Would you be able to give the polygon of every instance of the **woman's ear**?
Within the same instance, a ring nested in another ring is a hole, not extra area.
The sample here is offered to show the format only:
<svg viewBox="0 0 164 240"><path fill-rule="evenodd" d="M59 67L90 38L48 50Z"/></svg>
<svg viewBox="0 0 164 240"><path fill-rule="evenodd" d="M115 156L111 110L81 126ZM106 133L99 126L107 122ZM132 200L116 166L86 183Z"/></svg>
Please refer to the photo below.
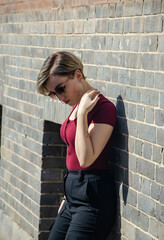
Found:
<svg viewBox="0 0 164 240"><path fill-rule="evenodd" d="M82 81L80 80L84 77L83 76L80 70L78 68L75 73L77 78L79 79L77 80L79 80Z"/></svg>

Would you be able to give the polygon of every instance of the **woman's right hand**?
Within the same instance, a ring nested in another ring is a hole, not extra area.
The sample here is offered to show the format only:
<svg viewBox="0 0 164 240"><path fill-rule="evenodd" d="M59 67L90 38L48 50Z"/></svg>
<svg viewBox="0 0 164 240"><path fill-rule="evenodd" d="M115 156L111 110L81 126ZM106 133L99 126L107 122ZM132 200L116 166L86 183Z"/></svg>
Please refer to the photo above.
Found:
<svg viewBox="0 0 164 240"><path fill-rule="evenodd" d="M78 111L78 115L82 113L86 113L86 114L91 111L98 101L100 97L99 93L101 93L98 90L94 89L95 90L90 90L85 93L84 94L81 99L79 104Z"/></svg>

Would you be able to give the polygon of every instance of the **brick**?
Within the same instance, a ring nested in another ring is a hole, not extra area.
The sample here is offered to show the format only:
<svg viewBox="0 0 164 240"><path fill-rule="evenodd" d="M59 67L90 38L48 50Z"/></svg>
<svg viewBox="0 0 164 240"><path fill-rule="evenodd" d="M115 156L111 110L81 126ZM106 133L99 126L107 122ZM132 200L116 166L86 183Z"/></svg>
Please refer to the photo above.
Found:
<svg viewBox="0 0 164 240"><path fill-rule="evenodd" d="M91 51L85 51L83 54L83 62L89 64L93 64L94 63L95 53Z"/></svg>
<svg viewBox="0 0 164 240"><path fill-rule="evenodd" d="M157 131L157 144L160 144L158 145L164 146L164 137L163 139L164 133L164 129L160 128L158 128Z"/></svg>
<svg viewBox="0 0 164 240"><path fill-rule="evenodd" d="M145 214L141 212L140 214L139 225L141 228L142 229L147 232L149 227L149 217Z"/></svg>
<svg viewBox="0 0 164 240"><path fill-rule="evenodd" d="M152 5L152 1L154 0L145 0L144 2L144 6L143 10L144 14L151 14Z"/></svg>
<svg viewBox="0 0 164 240"><path fill-rule="evenodd" d="M84 23L84 33L95 33L96 27L95 21L91 19L90 20L86 20Z"/></svg>
<svg viewBox="0 0 164 240"><path fill-rule="evenodd" d="M120 46L120 38L115 36L113 36L113 39L112 50L119 50L120 49L119 44Z"/></svg>
<svg viewBox="0 0 164 240"><path fill-rule="evenodd" d="M55 182L57 183L42 183L41 186L41 192L44 193L50 193L48 194L53 193L64 193L63 187L63 183L59 182Z"/></svg>
<svg viewBox="0 0 164 240"><path fill-rule="evenodd" d="M137 18L133 18L132 21L132 32L137 33L143 33L144 31L144 23L145 19L140 17L135 17Z"/></svg>
<svg viewBox="0 0 164 240"><path fill-rule="evenodd" d="M97 79L97 67L88 65L87 68L87 77L90 78Z"/></svg>
<svg viewBox="0 0 164 240"><path fill-rule="evenodd" d="M108 4L102 4L101 7L101 14L102 18L106 18L110 15L109 14Z"/></svg>
<svg viewBox="0 0 164 240"><path fill-rule="evenodd" d="M87 19L88 15L87 9L86 6L81 6L75 9L76 13L75 17L78 19Z"/></svg>
<svg viewBox="0 0 164 240"><path fill-rule="evenodd" d="M95 11L96 17L97 18L101 18L101 5L96 5Z"/></svg>
<svg viewBox="0 0 164 240"><path fill-rule="evenodd" d="M162 54L158 57L160 57L159 60L159 69L162 71L164 71L164 53L162 56ZM164 84L163 83L163 85L164 85Z"/></svg>
<svg viewBox="0 0 164 240"><path fill-rule="evenodd" d="M152 13L153 14L159 14L161 11L161 7L162 1L160 0L156 0L152 2L152 11L151 9Z"/></svg>
<svg viewBox="0 0 164 240"><path fill-rule="evenodd" d="M99 48L99 36L93 36L92 39L92 48L98 50Z"/></svg>
<svg viewBox="0 0 164 240"><path fill-rule="evenodd" d="M113 42L113 40L112 36L106 36L106 50L111 50Z"/></svg>
<svg viewBox="0 0 164 240"><path fill-rule="evenodd" d="M146 87L150 88L154 88L154 73L152 72L145 72L145 83Z"/></svg>
<svg viewBox="0 0 164 240"><path fill-rule="evenodd" d="M131 37L129 36L123 36L120 41L120 49L125 51L129 51L130 49Z"/></svg>
<svg viewBox="0 0 164 240"><path fill-rule="evenodd" d="M140 212L134 208L132 208L131 213L131 219L132 223L133 223L137 226L139 226L139 220Z"/></svg>
<svg viewBox="0 0 164 240"><path fill-rule="evenodd" d="M121 64L121 53L117 52L109 52L111 53L106 53L107 63L112 66L120 66Z"/></svg>
<svg viewBox="0 0 164 240"><path fill-rule="evenodd" d="M162 239L164 235L164 224L163 224L159 222L158 225L158 232L159 240L163 240Z"/></svg>
<svg viewBox="0 0 164 240"><path fill-rule="evenodd" d="M108 33L109 31L109 21L105 19L103 20L102 20L100 24L101 24L101 33Z"/></svg>
<svg viewBox="0 0 164 240"><path fill-rule="evenodd" d="M132 87L127 87L126 92L126 100L129 101L134 102L138 102L136 103L140 102L140 90L138 88Z"/></svg>
<svg viewBox="0 0 164 240"><path fill-rule="evenodd" d="M88 8L88 15L90 19L93 18L95 18L95 5L89 5Z"/></svg>
<svg viewBox="0 0 164 240"><path fill-rule="evenodd" d="M133 70L131 71L130 69L129 74L129 81L131 86L136 86L137 80L137 71Z"/></svg>
<svg viewBox="0 0 164 240"><path fill-rule="evenodd" d="M149 179L142 177L141 184L141 191L146 195L150 195L150 183L151 183Z"/></svg>
<svg viewBox="0 0 164 240"><path fill-rule="evenodd" d="M101 67L99 67L97 71L97 76L98 80L103 80L104 79L103 72L103 68Z"/></svg>
<svg viewBox="0 0 164 240"><path fill-rule="evenodd" d="M139 50L139 36L133 36L131 41L131 45L130 50L134 52L138 52Z"/></svg>
<svg viewBox="0 0 164 240"><path fill-rule="evenodd" d="M129 103L128 106L128 118L133 119L137 118L136 117L136 105L132 104Z"/></svg>
<svg viewBox="0 0 164 240"><path fill-rule="evenodd" d="M94 60L95 64L100 65L106 65L106 61L107 61L106 57L106 53L104 52L105 53L101 52L95 52L95 62Z"/></svg>
<svg viewBox="0 0 164 240"><path fill-rule="evenodd" d="M160 92L160 102L159 107L163 109L164 109L164 93L162 92Z"/></svg>
<svg viewBox="0 0 164 240"><path fill-rule="evenodd" d="M135 235L136 229L134 225L133 225L128 221L127 221L123 218L121 222L121 233L124 237L125 235L125 239L135 239Z"/></svg>
<svg viewBox="0 0 164 240"><path fill-rule="evenodd" d="M158 106L159 93L156 91L147 89L143 89L141 92L141 102L146 105L154 106ZM151 99L150 97L151 95Z"/></svg>
<svg viewBox="0 0 164 240"><path fill-rule="evenodd" d="M160 52L164 52L164 43L163 45L164 40L164 36L163 35L159 35L158 38L158 51Z"/></svg>
<svg viewBox="0 0 164 240"><path fill-rule="evenodd" d="M141 68L141 54L133 53L126 53L125 66L125 67L132 68L136 69Z"/></svg>
<svg viewBox="0 0 164 240"><path fill-rule="evenodd" d="M59 181L61 178L61 172L58 170L42 170L41 177L41 181Z"/></svg>
<svg viewBox="0 0 164 240"><path fill-rule="evenodd" d="M163 184L164 183L163 179L164 173L164 167L158 167L157 165L156 170L156 181L159 183Z"/></svg>
<svg viewBox="0 0 164 240"><path fill-rule="evenodd" d="M143 142L139 140L135 140L135 154L140 155L138 156L142 156L142 154Z"/></svg>
<svg viewBox="0 0 164 240"><path fill-rule="evenodd" d="M138 124L136 124L136 122L132 120L128 120L128 127L129 133L131 136L138 137Z"/></svg>
<svg viewBox="0 0 164 240"><path fill-rule="evenodd" d="M132 1L127 1L124 3L123 12L123 16L133 16L134 14L134 2Z"/></svg>
<svg viewBox="0 0 164 240"><path fill-rule="evenodd" d="M155 175L154 177L155 173L155 168L154 164L148 161L143 160L145 159L139 158L137 160L137 164L138 172L144 176L145 176L151 179L154 179Z"/></svg>
<svg viewBox="0 0 164 240"><path fill-rule="evenodd" d="M65 22L64 27L64 32L65 34L69 34L74 33L74 25L72 21L68 21L70 22Z"/></svg>
<svg viewBox="0 0 164 240"><path fill-rule="evenodd" d="M54 157L44 157L42 160L42 166L44 169L49 168L56 168L65 169L65 158L58 157L60 158Z"/></svg>
<svg viewBox="0 0 164 240"><path fill-rule="evenodd" d="M136 113L137 117L137 120L142 121L144 121L145 115L145 107L143 106L137 105L137 115Z"/></svg>
<svg viewBox="0 0 164 240"><path fill-rule="evenodd" d="M159 64L159 56L155 54L145 54L147 53L143 54L142 63L142 64L143 69L152 70L156 70L154 69L158 70L159 66L158 68Z"/></svg>
<svg viewBox="0 0 164 240"><path fill-rule="evenodd" d="M128 189L127 202L128 203L133 206L136 207L137 201L137 195L136 191L135 191L130 188Z"/></svg>
<svg viewBox="0 0 164 240"><path fill-rule="evenodd" d="M134 155L130 155L129 159L130 157L129 166L129 170L133 171L134 172L138 171L137 170L137 160L135 156ZM135 177L135 174L132 176ZM134 182L135 182L135 181L134 180Z"/></svg>
<svg viewBox="0 0 164 240"><path fill-rule="evenodd" d="M124 205L123 204L122 215L125 219L130 221L132 207L128 204Z"/></svg>
<svg viewBox="0 0 164 240"><path fill-rule="evenodd" d="M123 3L122 2L118 2L116 5L116 17L121 17L123 14Z"/></svg>
<svg viewBox="0 0 164 240"><path fill-rule="evenodd" d="M63 149L59 146L60 147L56 146L43 146L43 156L61 156L62 154Z"/></svg>
<svg viewBox="0 0 164 240"><path fill-rule="evenodd" d="M52 217L56 217L58 209L58 205L57 207L55 206L47 206L49 207L45 206L41 206L40 209L40 216L41 218Z"/></svg>
<svg viewBox="0 0 164 240"><path fill-rule="evenodd" d="M43 143L48 144L64 144L64 143L59 134L60 133L52 132L54 133L50 132L52 133L48 132L45 132L43 138Z"/></svg>
<svg viewBox="0 0 164 240"><path fill-rule="evenodd" d="M162 16L154 16L150 17L146 17L145 22L145 31L146 33L153 32L162 32Z"/></svg>
<svg viewBox="0 0 164 240"><path fill-rule="evenodd" d="M151 160L152 152L152 145L150 143L144 142L143 147L143 157Z"/></svg>
<svg viewBox="0 0 164 240"><path fill-rule="evenodd" d="M138 197L138 206L139 210L140 210L146 213L151 216L154 216L155 210L155 202L150 198L141 194L139 194Z"/></svg>
<svg viewBox="0 0 164 240"><path fill-rule="evenodd" d="M140 240L144 240L142 239L147 240L152 240L152 238L148 235L138 229L136 229L136 238L134 239Z"/></svg>
<svg viewBox="0 0 164 240"><path fill-rule="evenodd" d="M151 36L141 36L140 39L141 40L140 45L140 50L144 52L156 51L157 47L157 42L158 44L157 39L158 41L157 36L153 35Z"/></svg>
<svg viewBox="0 0 164 240"><path fill-rule="evenodd" d="M156 128L152 126L149 126L145 124L139 124L138 131L139 129L138 133L139 131L139 137L144 140L149 141L151 143L156 143Z"/></svg>
<svg viewBox="0 0 164 240"><path fill-rule="evenodd" d="M146 120L145 118L146 122L147 123L154 123L154 108L146 107L145 110Z"/></svg>
<svg viewBox="0 0 164 240"><path fill-rule="evenodd" d="M121 19L113 19L109 21L109 32L111 33L115 33L115 34L119 33L123 33L123 20Z"/></svg>
<svg viewBox="0 0 164 240"><path fill-rule="evenodd" d="M160 204L156 203L156 216L157 220L163 223L164 223L164 206Z"/></svg>
<svg viewBox="0 0 164 240"><path fill-rule="evenodd" d="M109 16L110 18L114 18L115 17L116 9L116 4L114 3L110 3L109 6Z"/></svg>
<svg viewBox="0 0 164 240"><path fill-rule="evenodd" d="M159 197L161 205L162 204L164 204L164 186L161 186L160 188L160 192L159 196L161 197Z"/></svg>
<svg viewBox="0 0 164 240"><path fill-rule="evenodd" d="M156 109L155 112L155 121L156 125L160 126L164 126L164 111L159 109Z"/></svg>
<svg viewBox="0 0 164 240"><path fill-rule="evenodd" d="M103 72L104 80L107 81L111 81L112 80L111 77L112 76L111 72L111 68L103 68Z"/></svg>
<svg viewBox="0 0 164 240"><path fill-rule="evenodd" d="M99 49L101 50L105 50L106 48L106 37L104 36L100 36L99 39Z"/></svg>
<svg viewBox="0 0 164 240"><path fill-rule="evenodd" d="M158 222L152 218L150 218L150 226L149 230L150 228L150 232L154 237L158 237Z"/></svg>
<svg viewBox="0 0 164 240"><path fill-rule="evenodd" d="M60 195L52 194L42 194L41 197L40 204L43 205L54 205L52 206L56 205L59 205L60 199Z"/></svg>
<svg viewBox="0 0 164 240"><path fill-rule="evenodd" d="M134 11L136 12L134 12L135 16L139 16L142 15L143 3L143 1L141 0L136 0L135 5Z"/></svg>

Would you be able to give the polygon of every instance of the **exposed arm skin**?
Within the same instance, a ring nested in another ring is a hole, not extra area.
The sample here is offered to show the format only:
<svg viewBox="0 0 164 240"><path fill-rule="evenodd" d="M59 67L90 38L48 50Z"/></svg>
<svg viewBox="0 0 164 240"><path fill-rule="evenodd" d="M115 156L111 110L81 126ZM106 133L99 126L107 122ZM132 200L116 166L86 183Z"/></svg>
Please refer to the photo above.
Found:
<svg viewBox="0 0 164 240"><path fill-rule="evenodd" d="M96 90L95 90L90 93L86 93L88 94L88 96L83 98L82 101L82 105L80 101L81 107L79 104L79 108L77 116L77 124L75 142L75 148L77 157L79 161L81 167L85 168L90 166L97 158L100 154L104 148L112 133L113 129L113 127L107 124L97 124L91 123L88 127L87 116L88 112L94 107L99 99L98 95L95 96Z"/></svg>

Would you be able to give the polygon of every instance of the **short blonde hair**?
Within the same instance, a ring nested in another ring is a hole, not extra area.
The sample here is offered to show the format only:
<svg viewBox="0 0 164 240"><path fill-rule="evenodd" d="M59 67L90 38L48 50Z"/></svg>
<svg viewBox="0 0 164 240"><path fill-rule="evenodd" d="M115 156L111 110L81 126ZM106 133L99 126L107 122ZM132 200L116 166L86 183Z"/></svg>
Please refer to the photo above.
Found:
<svg viewBox="0 0 164 240"><path fill-rule="evenodd" d="M45 85L50 76L57 76L55 75L63 76L67 76L72 74L77 69L79 69L80 70L82 74L84 79L86 78L83 73L83 65L80 59L73 54L69 52L63 51L59 51L61 52L54 53L49 56L44 62L37 79L37 88L38 92L44 95L46 95L47 89L46 91Z"/></svg>

